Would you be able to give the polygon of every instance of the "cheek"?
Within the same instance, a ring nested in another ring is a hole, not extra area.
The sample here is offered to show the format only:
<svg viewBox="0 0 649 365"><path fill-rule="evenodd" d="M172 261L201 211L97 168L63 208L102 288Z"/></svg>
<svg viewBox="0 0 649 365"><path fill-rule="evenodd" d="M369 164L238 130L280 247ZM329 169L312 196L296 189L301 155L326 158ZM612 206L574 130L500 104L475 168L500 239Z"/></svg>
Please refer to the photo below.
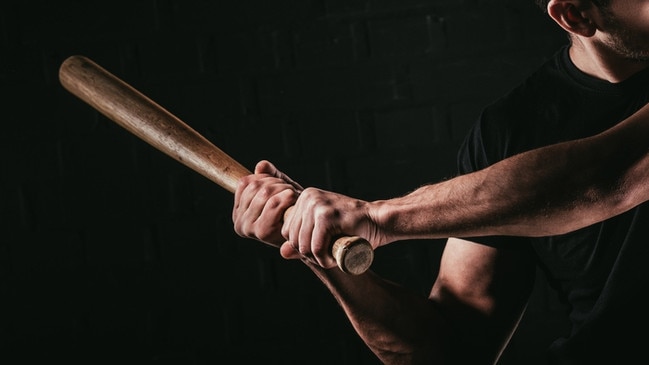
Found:
<svg viewBox="0 0 649 365"><path fill-rule="evenodd" d="M619 14L618 18L622 24L628 27L631 32L636 32L640 35L644 35L645 36L649 34L649 0L625 0L616 2L617 6L620 10L615 10L614 14Z"/></svg>
<svg viewBox="0 0 649 365"><path fill-rule="evenodd" d="M621 35L628 41L630 40L638 46L645 48L645 45L649 45L649 0L625 0L623 1L614 2L615 6L612 8L614 33Z"/></svg>

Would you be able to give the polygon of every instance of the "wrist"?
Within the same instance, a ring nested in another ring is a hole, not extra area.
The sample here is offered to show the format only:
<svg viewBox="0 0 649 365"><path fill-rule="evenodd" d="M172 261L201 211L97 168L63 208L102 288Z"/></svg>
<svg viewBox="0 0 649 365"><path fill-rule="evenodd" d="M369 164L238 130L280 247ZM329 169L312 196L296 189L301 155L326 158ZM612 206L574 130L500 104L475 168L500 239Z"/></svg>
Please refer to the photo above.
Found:
<svg viewBox="0 0 649 365"><path fill-rule="evenodd" d="M403 239L396 232L394 228L398 221L399 215L395 206L389 202L391 200L376 200L378 201L369 202L367 212L370 219L374 227L377 246L378 247Z"/></svg>

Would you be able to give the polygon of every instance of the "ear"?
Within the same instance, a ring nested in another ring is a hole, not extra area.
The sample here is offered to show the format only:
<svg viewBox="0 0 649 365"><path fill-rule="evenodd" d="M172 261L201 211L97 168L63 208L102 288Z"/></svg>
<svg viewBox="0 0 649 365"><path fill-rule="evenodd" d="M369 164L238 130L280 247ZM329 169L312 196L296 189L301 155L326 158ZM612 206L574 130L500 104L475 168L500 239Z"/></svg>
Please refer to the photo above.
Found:
<svg viewBox="0 0 649 365"><path fill-rule="evenodd" d="M571 34L586 37L590 37L594 35L597 29L596 25L590 17L590 14L587 10L592 7L592 4L584 4L584 1L580 0L551 0L548 4L548 14L558 25Z"/></svg>

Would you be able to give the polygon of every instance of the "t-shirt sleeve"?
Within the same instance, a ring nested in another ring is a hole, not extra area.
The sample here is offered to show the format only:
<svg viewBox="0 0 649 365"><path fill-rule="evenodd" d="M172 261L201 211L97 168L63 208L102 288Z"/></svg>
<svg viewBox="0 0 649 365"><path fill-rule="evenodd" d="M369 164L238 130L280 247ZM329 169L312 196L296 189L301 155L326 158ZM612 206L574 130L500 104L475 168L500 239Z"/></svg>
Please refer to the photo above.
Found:
<svg viewBox="0 0 649 365"><path fill-rule="evenodd" d="M460 147L457 157L457 164L458 174L461 175L473 172L482 169L488 165L486 155L482 141L481 134L481 120L478 120L469 131Z"/></svg>

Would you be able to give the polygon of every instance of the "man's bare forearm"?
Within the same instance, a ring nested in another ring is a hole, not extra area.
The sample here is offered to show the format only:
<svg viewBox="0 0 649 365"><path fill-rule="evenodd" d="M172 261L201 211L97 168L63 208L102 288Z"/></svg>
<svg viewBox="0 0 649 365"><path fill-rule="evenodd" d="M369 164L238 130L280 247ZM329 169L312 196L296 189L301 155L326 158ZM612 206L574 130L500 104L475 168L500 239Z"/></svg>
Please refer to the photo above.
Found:
<svg viewBox="0 0 649 365"><path fill-rule="evenodd" d="M620 124L596 136L535 149L506 159L485 169L435 184L424 186L403 197L369 203L368 211L373 220L388 236L388 242L404 239L421 238L465 237L485 235L504 235L537 236L560 234L575 230L620 214L649 199L649 105Z"/></svg>
<svg viewBox="0 0 649 365"><path fill-rule="evenodd" d="M379 277L370 271L358 276L343 273L336 268L327 270L305 260L306 264L326 286L336 299L350 321L358 335L383 364L444 364L443 343L444 334L449 332L441 315L432 301L405 288Z"/></svg>

